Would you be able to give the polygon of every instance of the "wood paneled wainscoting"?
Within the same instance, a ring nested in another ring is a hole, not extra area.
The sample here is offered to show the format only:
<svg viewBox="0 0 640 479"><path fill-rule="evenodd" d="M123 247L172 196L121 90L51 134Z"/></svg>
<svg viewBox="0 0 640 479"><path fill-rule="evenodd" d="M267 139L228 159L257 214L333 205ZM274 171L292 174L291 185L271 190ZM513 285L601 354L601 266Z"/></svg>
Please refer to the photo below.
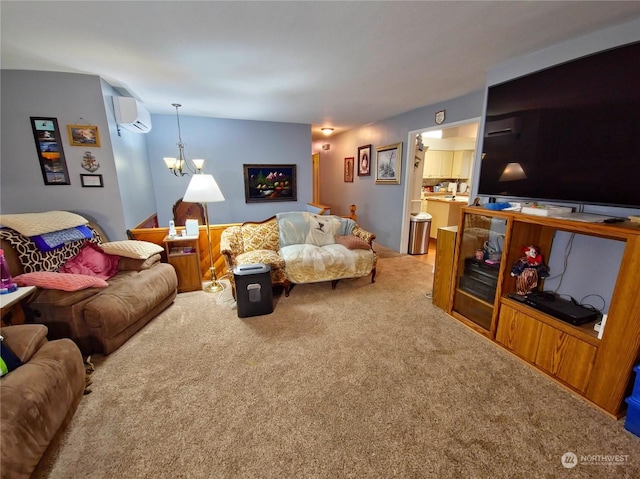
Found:
<svg viewBox="0 0 640 479"><path fill-rule="evenodd" d="M220 253L220 238L222 233L227 227L239 225L237 224L222 224L218 225L210 225L212 252L214 259L214 266L217 277L220 279L227 273L225 260ZM163 239L168 235L169 227L159 227L157 228L135 228L127 231L128 236L133 239L147 241L158 245L164 247ZM210 268L209 250L207 241L206 226L200 224L198 242L200 261L200 269L202 281L211 281ZM176 227L178 234L186 228L183 227ZM162 260L166 261L166 257Z"/></svg>

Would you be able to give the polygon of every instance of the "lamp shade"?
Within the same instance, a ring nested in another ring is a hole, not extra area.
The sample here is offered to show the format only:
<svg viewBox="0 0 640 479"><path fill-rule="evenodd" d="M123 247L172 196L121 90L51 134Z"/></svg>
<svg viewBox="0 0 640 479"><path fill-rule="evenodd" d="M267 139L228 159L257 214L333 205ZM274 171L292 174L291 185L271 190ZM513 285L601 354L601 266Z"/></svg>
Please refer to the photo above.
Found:
<svg viewBox="0 0 640 479"><path fill-rule="evenodd" d="M200 174L192 176L185 194L182 201L196 203L221 202L225 200L225 199L213 176L209 174Z"/></svg>
<svg viewBox="0 0 640 479"><path fill-rule="evenodd" d="M527 177L524 170L520 164L521 163L513 162L507 164L500 177L498 181L500 182L509 181L513 181L517 180L526 179Z"/></svg>

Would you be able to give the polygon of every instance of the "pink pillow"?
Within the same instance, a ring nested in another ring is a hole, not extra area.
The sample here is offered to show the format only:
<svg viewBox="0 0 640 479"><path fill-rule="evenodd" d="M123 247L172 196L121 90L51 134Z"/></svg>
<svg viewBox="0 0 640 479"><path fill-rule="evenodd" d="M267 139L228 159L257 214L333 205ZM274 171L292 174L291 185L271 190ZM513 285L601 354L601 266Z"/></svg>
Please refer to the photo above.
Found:
<svg viewBox="0 0 640 479"><path fill-rule="evenodd" d="M97 277L105 280L115 275L118 270L118 266L119 256L111 255L104 253L95 244L87 242L76 256L69 259L59 270L62 273L68 273L88 275Z"/></svg>
<svg viewBox="0 0 640 479"><path fill-rule="evenodd" d="M356 249L363 249L367 250L371 248L370 244L358 237L354 235L346 235L344 236L340 235L336 235L335 238L336 243L340 244L351 250Z"/></svg>
<svg viewBox="0 0 640 479"><path fill-rule="evenodd" d="M65 291L75 291L92 287L100 288L107 287L108 283L104 280L96 277L80 274L75 274L52 272L35 272L18 275L13 279L18 286L35 286L46 289L53 289Z"/></svg>

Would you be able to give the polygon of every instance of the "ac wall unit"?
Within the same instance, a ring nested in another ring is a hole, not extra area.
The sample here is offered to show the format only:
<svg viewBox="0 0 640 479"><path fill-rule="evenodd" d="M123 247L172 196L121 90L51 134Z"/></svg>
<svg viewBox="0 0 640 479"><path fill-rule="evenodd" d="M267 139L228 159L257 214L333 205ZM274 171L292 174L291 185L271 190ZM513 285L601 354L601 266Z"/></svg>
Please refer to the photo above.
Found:
<svg viewBox="0 0 640 479"><path fill-rule="evenodd" d="M506 135L514 134L518 134L520 130L520 119L515 117L511 117L498 120L487 120L485 127L485 137L499 136Z"/></svg>
<svg viewBox="0 0 640 479"><path fill-rule="evenodd" d="M123 97L113 96L113 100L116 122L122 127L130 131L137 133L146 133L150 131L152 127L150 115L143 105L134 98L128 97Z"/></svg>

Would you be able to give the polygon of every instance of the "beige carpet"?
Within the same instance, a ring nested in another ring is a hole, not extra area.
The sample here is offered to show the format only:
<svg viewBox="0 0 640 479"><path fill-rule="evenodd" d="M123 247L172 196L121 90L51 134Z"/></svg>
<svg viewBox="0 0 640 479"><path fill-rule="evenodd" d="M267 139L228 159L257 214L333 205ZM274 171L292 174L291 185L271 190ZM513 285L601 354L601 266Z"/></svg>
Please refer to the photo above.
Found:
<svg viewBox="0 0 640 479"><path fill-rule="evenodd" d="M623 425L580 400L507 353L432 306L425 294L431 291L432 267L415 259L383 248L375 285L366 278L341 281L333 292L328 284L296 285L288 298L278 297L274 314L239 320L228 290L219 295L200 292L180 294L172 306L109 357L95 357L92 392L84 398L43 477L60 478L469 478L640 477L640 439L623 429ZM562 467L561 456L568 451L577 454L579 464L572 471ZM595 456L627 455L627 459L614 466Z"/></svg>

